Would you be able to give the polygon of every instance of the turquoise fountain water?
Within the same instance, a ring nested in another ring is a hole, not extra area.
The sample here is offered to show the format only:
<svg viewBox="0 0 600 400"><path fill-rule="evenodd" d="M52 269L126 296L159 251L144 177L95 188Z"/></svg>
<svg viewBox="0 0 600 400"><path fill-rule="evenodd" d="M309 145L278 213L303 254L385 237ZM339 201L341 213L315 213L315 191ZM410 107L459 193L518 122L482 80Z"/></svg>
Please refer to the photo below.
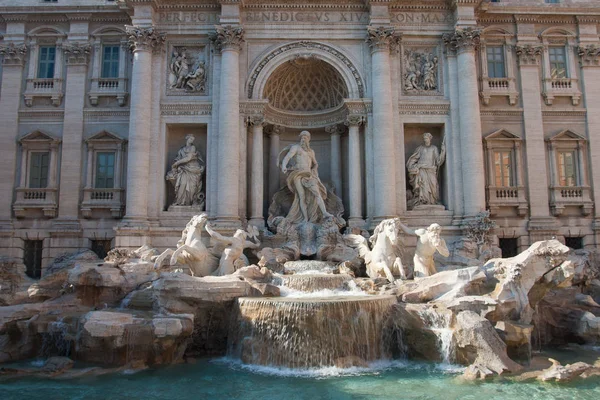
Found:
<svg viewBox="0 0 600 400"><path fill-rule="evenodd" d="M406 363L398 362L381 365L370 370L358 369L340 370L335 368L307 371L302 374L290 371L242 366L228 360L203 360L194 365L185 364L130 374L121 373L92 378L69 380L50 380L30 379L0 382L0 399L5 400L26 400L83 399L87 400L114 399L175 399L180 400L215 399L273 400L284 398L288 400L347 400L366 399L375 400L392 399L497 400L565 400L569 399L596 400L600 398L600 380L590 380L571 385L544 384L536 382L522 383L501 382L467 383L459 381L455 370L448 370L432 364Z"/></svg>

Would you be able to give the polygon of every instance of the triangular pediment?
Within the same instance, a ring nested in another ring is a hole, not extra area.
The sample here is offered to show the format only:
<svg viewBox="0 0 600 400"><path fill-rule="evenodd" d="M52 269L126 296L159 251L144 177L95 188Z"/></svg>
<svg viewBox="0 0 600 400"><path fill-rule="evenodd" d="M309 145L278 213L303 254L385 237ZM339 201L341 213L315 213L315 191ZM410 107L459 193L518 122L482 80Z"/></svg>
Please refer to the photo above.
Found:
<svg viewBox="0 0 600 400"><path fill-rule="evenodd" d="M110 142L111 143L121 143L125 141L125 140L117 135L107 131L104 130L86 139L86 142L91 142L100 143L98 142L106 143Z"/></svg>
<svg viewBox="0 0 600 400"><path fill-rule="evenodd" d="M486 136L485 139L486 141L497 140L510 140L514 141L517 140L521 140L521 137L505 129L500 129Z"/></svg>
<svg viewBox="0 0 600 400"><path fill-rule="evenodd" d="M560 132L550 138L550 141L583 141L587 140L585 137L571 130L567 129Z"/></svg>
<svg viewBox="0 0 600 400"><path fill-rule="evenodd" d="M27 134L20 139L19 138L19 142L23 143L24 142L60 142L60 140L51 135L38 130L37 130Z"/></svg>

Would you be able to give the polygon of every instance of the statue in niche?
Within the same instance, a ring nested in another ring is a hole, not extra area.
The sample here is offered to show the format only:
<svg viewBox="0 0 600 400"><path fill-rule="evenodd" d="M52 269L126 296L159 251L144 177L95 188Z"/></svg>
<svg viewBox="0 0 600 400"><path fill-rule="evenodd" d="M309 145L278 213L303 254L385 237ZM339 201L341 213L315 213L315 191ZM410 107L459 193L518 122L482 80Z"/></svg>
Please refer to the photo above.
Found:
<svg viewBox="0 0 600 400"><path fill-rule="evenodd" d="M279 157L286 154L281 162L281 169L284 174L288 173L286 182L289 189L294 195L294 200L292 206L285 218L291 223L298 222L320 222L322 218L330 218L334 216L327 211L324 200L327 198L327 191L318 176L318 164L316 160L314 151L310 147L310 134L307 130L300 133L300 144L296 144L288 146L280 153Z"/></svg>
<svg viewBox="0 0 600 400"><path fill-rule="evenodd" d="M412 230L400 222L399 225L404 232L410 235L414 235L418 236L417 245L413 259L414 267L414 276L418 278L430 276L437 273L434 261L434 255L436 251L447 258L450 254L445 242L440 236L442 228L439 224L435 223L431 224L428 228Z"/></svg>
<svg viewBox="0 0 600 400"><path fill-rule="evenodd" d="M438 57L431 53L419 52L412 50L406 50L404 54L404 66L405 70L404 79L404 90L408 92L431 91L438 91Z"/></svg>
<svg viewBox="0 0 600 400"><path fill-rule="evenodd" d="M175 200L172 205L179 206L196 206L203 209L205 196L203 192L202 180L205 169L203 165L203 161L199 155L193 143L195 139L195 135L189 134L185 137L186 141L186 145L180 148L169 172L167 173L166 178L174 187L175 191Z"/></svg>
<svg viewBox="0 0 600 400"><path fill-rule="evenodd" d="M409 176L409 182L412 187L412 197L408 201L409 208L413 208L420 205L436 205L440 204L440 198L438 176L439 169L444 162L446 153L445 140L445 136L442 142L441 151L434 145L431 144L432 137L431 133L423 133L424 145L419 146L410 157L406 164Z"/></svg>
<svg viewBox="0 0 600 400"><path fill-rule="evenodd" d="M173 52L169 66L169 80L171 89L181 89L192 92L204 93L206 88L206 75L205 62L198 60L190 67L191 63L188 58L187 49L182 48L178 50L176 48Z"/></svg>
<svg viewBox="0 0 600 400"><path fill-rule="evenodd" d="M217 240L224 248L221 255L218 269L212 274L219 276L232 274L238 269L248 265L248 260L243 254L244 248L250 248L255 249L261 246L258 238L259 232L255 226L248 227L248 232L238 228L232 237L227 237L223 236L214 230L211 225L207 222L205 229L213 239ZM249 236L252 240L246 240Z"/></svg>

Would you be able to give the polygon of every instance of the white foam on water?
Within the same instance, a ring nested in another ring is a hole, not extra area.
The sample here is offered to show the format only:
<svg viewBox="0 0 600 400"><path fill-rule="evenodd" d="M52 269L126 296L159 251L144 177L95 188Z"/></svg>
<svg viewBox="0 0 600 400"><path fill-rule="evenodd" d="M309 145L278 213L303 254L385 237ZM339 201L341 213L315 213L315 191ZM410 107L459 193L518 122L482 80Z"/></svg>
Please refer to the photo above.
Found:
<svg viewBox="0 0 600 400"><path fill-rule="evenodd" d="M336 366L315 368L303 369L245 364L238 360L227 357L211 360L213 362L223 364L235 370L242 370L256 374L283 377L324 379L326 378L356 376L377 375L383 372L394 369L421 370L434 370L446 374L455 374L462 373L466 368L462 366L444 363L440 364L434 364L401 360L380 360L368 364L368 367L360 367L340 368Z"/></svg>
<svg viewBox="0 0 600 400"><path fill-rule="evenodd" d="M363 297L370 296L365 292L361 291L360 289L356 290L338 289L333 290L329 289L325 289L313 292L305 292L284 286L278 286L280 290L280 296L283 297L301 298L322 297L329 297L352 296L356 296Z"/></svg>

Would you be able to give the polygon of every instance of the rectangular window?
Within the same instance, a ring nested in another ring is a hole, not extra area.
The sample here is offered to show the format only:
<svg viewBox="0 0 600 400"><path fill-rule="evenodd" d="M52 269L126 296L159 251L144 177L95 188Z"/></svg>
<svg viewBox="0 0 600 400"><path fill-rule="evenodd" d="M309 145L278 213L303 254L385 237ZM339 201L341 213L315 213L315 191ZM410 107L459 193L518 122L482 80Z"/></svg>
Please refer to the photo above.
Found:
<svg viewBox="0 0 600 400"><path fill-rule="evenodd" d="M24 263L26 267L26 274L31 278L37 279L41 278L42 255L43 245L43 240L24 240Z"/></svg>
<svg viewBox="0 0 600 400"><path fill-rule="evenodd" d="M115 152L98 152L96 160L96 171L95 188L101 189L102 188L114 188L114 176L115 156Z"/></svg>
<svg viewBox="0 0 600 400"><path fill-rule="evenodd" d="M38 78L48 78L50 79L54 77L55 64L56 52L56 47L50 46L41 46L39 49L39 57L38 74Z"/></svg>
<svg viewBox="0 0 600 400"><path fill-rule="evenodd" d="M495 151L494 154L495 176L495 186L500 187L510 187L512 182L511 181L512 160L511 151L507 150L502 151Z"/></svg>
<svg viewBox="0 0 600 400"><path fill-rule="evenodd" d="M119 78L119 57L120 47L115 45L103 45L102 67L101 76L103 78Z"/></svg>
<svg viewBox="0 0 600 400"><path fill-rule="evenodd" d="M490 46L486 47L486 51L488 67L488 78L505 78L506 76L505 69L504 50L503 46Z"/></svg>
<svg viewBox="0 0 600 400"><path fill-rule="evenodd" d="M29 184L29 188L46 188L48 181L49 152L33 152L30 156L30 165Z"/></svg>
<svg viewBox="0 0 600 400"><path fill-rule="evenodd" d="M558 154L558 163L559 185L568 187L577 186L576 173L576 158L575 151L559 151Z"/></svg>
<svg viewBox="0 0 600 400"><path fill-rule="evenodd" d="M549 47L549 58L550 64L551 78L554 79L567 78L566 52L564 47Z"/></svg>

